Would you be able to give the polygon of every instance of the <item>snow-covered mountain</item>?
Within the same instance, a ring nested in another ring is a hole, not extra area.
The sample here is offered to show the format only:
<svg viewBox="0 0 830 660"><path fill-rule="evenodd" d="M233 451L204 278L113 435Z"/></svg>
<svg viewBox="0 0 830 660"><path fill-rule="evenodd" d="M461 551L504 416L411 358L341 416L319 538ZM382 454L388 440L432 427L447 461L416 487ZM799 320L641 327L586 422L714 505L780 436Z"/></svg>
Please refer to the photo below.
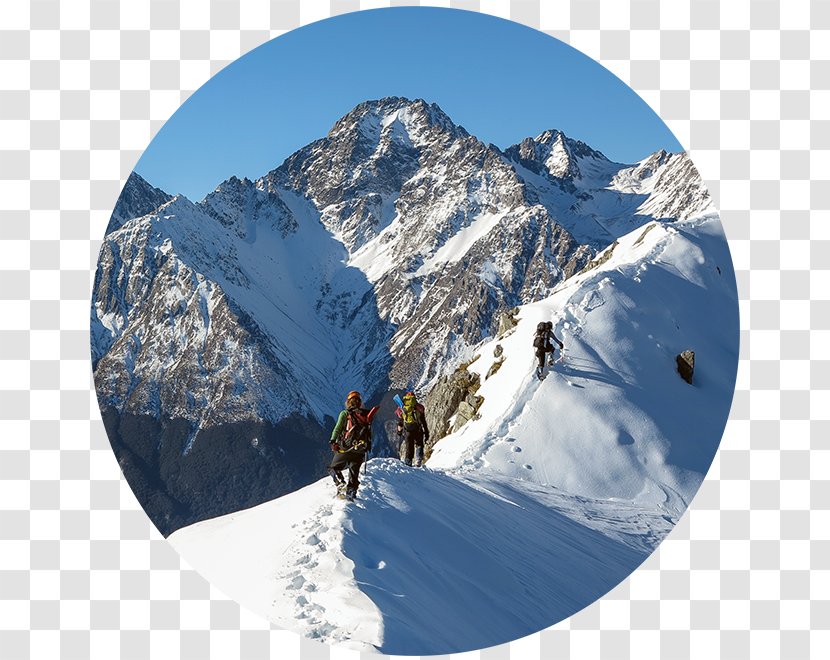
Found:
<svg viewBox="0 0 830 660"><path fill-rule="evenodd" d="M717 214L709 213L668 224L656 221L618 238L587 268L556 287L549 297L519 307L515 329L476 345L476 358L466 368L481 378L479 415L436 444L426 470L406 467L393 459L371 459L355 504L332 501L333 486L328 478L260 506L178 530L169 539L185 559L229 596L281 626L311 638L364 651L416 655L457 653L503 643L539 630L573 614L618 584L652 552L681 516L699 486L717 448L730 407L738 360L737 294L730 256ZM532 338L538 321L553 320L555 333L565 344L564 356L542 382L535 377ZM679 377L674 356L686 349L695 350L696 368L692 385Z"/></svg>
<svg viewBox="0 0 830 660"><path fill-rule="evenodd" d="M111 435L116 432L128 448L137 432L125 426L125 419L176 450L176 468L138 460L144 473L181 475L186 457L217 429L243 424L252 465L261 464L263 424L270 428L297 419L325 451L325 430L346 392L355 388L377 398L394 388L429 389L442 372L495 333L501 311L543 299L621 236L653 220L669 222L699 215L711 207L709 199L687 155L658 153L635 165L614 164L593 148L553 130L504 150L483 143L456 124L436 105L394 97L360 104L336 123L327 136L310 144L257 181L230 178L199 203L161 193L135 175L130 178L102 248L92 304L91 333L96 387ZM191 498L183 484L177 502Z"/></svg>

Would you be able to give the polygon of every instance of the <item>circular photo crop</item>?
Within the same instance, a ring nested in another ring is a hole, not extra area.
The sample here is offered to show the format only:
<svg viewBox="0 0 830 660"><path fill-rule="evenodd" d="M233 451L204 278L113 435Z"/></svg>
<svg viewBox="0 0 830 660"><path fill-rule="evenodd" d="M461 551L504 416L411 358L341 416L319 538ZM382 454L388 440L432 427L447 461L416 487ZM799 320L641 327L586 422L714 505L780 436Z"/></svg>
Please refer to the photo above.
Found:
<svg viewBox="0 0 830 660"><path fill-rule="evenodd" d="M190 564L227 595L282 628L331 644L395 655L450 654L511 642L567 618L618 585L651 554L687 509L714 458L730 410L738 361L739 327L736 281L719 215L693 163L669 130L635 93L597 63L544 33L481 13L414 7L355 12L281 35L228 66L191 97L157 134L123 188L102 243L91 307L92 363L102 418L122 472L153 523Z"/></svg>

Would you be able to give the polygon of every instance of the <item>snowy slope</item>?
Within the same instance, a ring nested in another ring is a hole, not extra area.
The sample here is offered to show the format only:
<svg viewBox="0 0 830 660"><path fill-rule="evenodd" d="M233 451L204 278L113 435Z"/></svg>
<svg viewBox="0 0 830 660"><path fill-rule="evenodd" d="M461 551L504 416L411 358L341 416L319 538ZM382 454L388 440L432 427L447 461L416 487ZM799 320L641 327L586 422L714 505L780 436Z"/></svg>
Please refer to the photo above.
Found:
<svg viewBox="0 0 830 660"><path fill-rule="evenodd" d="M393 459L372 459L358 501L352 505L332 499L333 487L328 479L272 502L177 531L168 539L190 564L229 596L281 626L317 640L361 650L395 654L434 654L465 651L503 643L553 624L601 596L640 564L671 527L662 515L625 504L571 497L554 489L501 477L410 469Z"/></svg>
<svg viewBox="0 0 830 660"><path fill-rule="evenodd" d="M479 468L593 497L626 499L651 507L662 507L675 518L681 514L699 486L719 443L731 401L737 362L738 331L737 300L727 246L716 214L669 225L655 223L621 238L606 262L565 282L550 298L521 308L519 325L510 336L485 343L476 350L482 356L467 368L480 374L483 384L477 395L485 397L478 420L471 421L458 432L439 441L430 461L431 466ZM541 384L533 374L535 359L531 346L537 322L552 319L555 335L565 343L565 358ZM688 348L696 352L695 382L688 386L676 373L675 356ZM486 381L496 343L503 345L504 365Z"/></svg>
<svg viewBox="0 0 830 660"><path fill-rule="evenodd" d="M392 654L432 654L460 652L502 643L539 630L574 613L615 586L648 556L682 515L714 456L728 414L737 366L737 297L728 249L716 214L669 224L653 223L621 238L596 260L596 266L566 281L549 298L520 307L518 327L507 336L478 345L479 358L467 368L482 374L480 417L438 442L426 470L411 469L391 459L371 459L356 504L332 501L333 487L328 479L258 507L181 529L169 538L186 560L227 594L279 625L321 641ZM535 379L532 336L538 321L552 319L566 346L565 358L542 383ZM673 357L689 347L697 353L697 368L693 386L679 379ZM504 364L486 380L497 342L503 347Z"/></svg>

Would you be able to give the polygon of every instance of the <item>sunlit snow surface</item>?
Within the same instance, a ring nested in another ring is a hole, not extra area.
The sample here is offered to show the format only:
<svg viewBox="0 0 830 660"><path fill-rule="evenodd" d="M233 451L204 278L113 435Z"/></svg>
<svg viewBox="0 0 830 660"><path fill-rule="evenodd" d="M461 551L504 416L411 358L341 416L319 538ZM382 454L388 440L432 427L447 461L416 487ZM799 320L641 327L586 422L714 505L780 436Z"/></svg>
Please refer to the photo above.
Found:
<svg viewBox="0 0 830 660"><path fill-rule="evenodd" d="M328 478L270 503L178 530L169 540L189 563L229 596L278 625L308 637L361 650L418 655L462 652L506 642L539 630L573 614L618 584L651 553L684 512L714 457L729 410L737 368L738 322L734 274L718 216L714 214L669 224L653 223L621 236L608 261L567 281L547 299L520 308L518 327L508 336L482 344L470 369L485 376L493 362L496 343L502 346L505 363L476 393L484 397L479 417L439 442L426 470L409 468L392 459L370 459L356 503L336 501ZM555 334L566 343L564 355L542 382L533 375L532 333L540 320L553 320ZM674 356L687 348L696 351L695 381L688 385L677 375Z"/></svg>

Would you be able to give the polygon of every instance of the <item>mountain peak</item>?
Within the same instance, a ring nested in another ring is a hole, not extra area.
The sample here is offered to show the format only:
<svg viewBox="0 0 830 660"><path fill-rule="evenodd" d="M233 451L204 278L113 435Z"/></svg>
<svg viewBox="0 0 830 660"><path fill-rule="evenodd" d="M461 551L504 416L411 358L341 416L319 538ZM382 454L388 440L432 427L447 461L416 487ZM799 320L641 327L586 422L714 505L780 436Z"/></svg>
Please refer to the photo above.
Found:
<svg viewBox="0 0 830 660"><path fill-rule="evenodd" d="M137 173L133 171L128 178L112 213L105 235L108 235L123 226L128 220L150 214L163 205L172 200L172 196L153 186Z"/></svg>
<svg viewBox="0 0 830 660"><path fill-rule="evenodd" d="M397 121L412 138L432 129L438 129L462 136L468 135L464 129L456 125L436 103L430 103L420 98L412 100L405 97L392 96L362 102L337 121L329 133L329 137L335 137L347 132L357 130L366 138L376 140Z"/></svg>
<svg viewBox="0 0 830 660"><path fill-rule="evenodd" d="M556 178L578 179L583 175L580 166L580 161L592 161L603 164L611 164L611 162L603 153L592 148L583 142L569 137L558 129L548 129L534 138L525 138L522 142L507 149L505 153L511 159L537 172L545 171Z"/></svg>
<svg viewBox="0 0 830 660"><path fill-rule="evenodd" d="M543 132L532 140L539 144L550 144L567 139L567 136L562 132L557 129L548 129Z"/></svg>

